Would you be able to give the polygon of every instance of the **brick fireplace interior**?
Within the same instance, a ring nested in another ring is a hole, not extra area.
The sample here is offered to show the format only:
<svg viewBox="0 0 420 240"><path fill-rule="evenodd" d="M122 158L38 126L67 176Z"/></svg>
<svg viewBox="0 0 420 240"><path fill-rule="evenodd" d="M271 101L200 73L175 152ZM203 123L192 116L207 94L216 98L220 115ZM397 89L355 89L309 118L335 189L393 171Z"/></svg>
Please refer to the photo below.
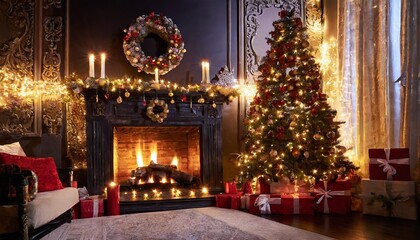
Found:
<svg viewBox="0 0 420 240"><path fill-rule="evenodd" d="M131 184L132 175L132 171L139 167L147 166L151 162L165 166L174 166L179 170L201 180L200 161L200 128L197 126L140 126L135 127L131 126L120 126L114 128L114 180L123 185ZM143 183L138 181L134 183L137 185ZM171 179L165 179L165 182L168 181Z"/></svg>

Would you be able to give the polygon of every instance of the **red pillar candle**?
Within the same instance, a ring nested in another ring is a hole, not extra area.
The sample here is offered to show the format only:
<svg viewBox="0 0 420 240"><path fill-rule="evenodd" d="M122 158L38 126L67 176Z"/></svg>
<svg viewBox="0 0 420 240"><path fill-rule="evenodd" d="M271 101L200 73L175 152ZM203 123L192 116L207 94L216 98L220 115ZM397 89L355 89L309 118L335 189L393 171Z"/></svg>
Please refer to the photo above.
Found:
<svg viewBox="0 0 420 240"><path fill-rule="evenodd" d="M113 182L111 182L107 187L107 209L108 215L119 215L120 213L120 208L119 204L120 200L120 185L117 184Z"/></svg>

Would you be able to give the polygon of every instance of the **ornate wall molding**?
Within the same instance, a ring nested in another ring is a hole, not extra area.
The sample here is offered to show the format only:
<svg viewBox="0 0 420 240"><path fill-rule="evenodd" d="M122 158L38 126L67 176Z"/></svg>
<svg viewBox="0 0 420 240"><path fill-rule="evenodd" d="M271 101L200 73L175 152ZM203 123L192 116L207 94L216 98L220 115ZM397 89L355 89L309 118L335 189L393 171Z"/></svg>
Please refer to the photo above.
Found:
<svg viewBox="0 0 420 240"><path fill-rule="evenodd" d="M43 80L52 81L56 82L60 80L60 76L61 56L57 51L57 43L61 40L62 36L62 28L63 26L62 21L62 17L48 17L44 19L45 41L48 42L48 51L44 53L43 60L43 69L42 76Z"/></svg>
<svg viewBox="0 0 420 240"><path fill-rule="evenodd" d="M60 101L48 100L44 100L43 103L43 123L46 128L47 126L47 133L56 135L60 134L60 132L63 122L63 111L62 104Z"/></svg>
<svg viewBox="0 0 420 240"><path fill-rule="evenodd" d="M0 29L4 38L5 37L8 39L0 39L0 66L7 65L12 70L30 77L34 77L34 39L35 17L35 0L9 1L1 0L0 12L6 22L5 26L1 26L8 29Z"/></svg>
<svg viewBox="0 0 420 240"><path fill-rule="evenodd" d="M245 24L245 72L247 81L251 82L256 80L260 74L258 70L258 66L261 62L266 50L268 50L268 46L266 42L266 38L272 27L271 23L275 20L279 18L278 13L282 10L294 10L296 17L303 17L302 10L303 0L247 0L245 3L245 14L244 18ZM260 24L264 21L264 25Z"/></svg>
<svg viewBox="0 0 420 240"><path fill-rule="evenodd" d="M38 0L9 1L2 0L0 6L0 66L7 66L10 71L32 78L36 77L40 63L35 63L35 56L41 50L36 41L38 34L36 30L36 15L39 14L38 9ZM39 98L23 102L18 99L9 99L10 105L0 109L0 138L4 139L17 140L23 136L28 137L41 136L41 111Z"/></svg>

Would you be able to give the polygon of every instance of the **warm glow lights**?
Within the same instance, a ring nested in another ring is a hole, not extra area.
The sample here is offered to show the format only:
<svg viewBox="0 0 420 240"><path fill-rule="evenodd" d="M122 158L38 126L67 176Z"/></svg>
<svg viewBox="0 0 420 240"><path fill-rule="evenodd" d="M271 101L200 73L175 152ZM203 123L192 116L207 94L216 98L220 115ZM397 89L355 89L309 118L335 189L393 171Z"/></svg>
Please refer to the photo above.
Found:
<svg viewBox="0 0 420 240"><path fill-rule="evenodd" d="M347 99L346 96L353 87L347 85L344 79L340 79L338 73L339 69L338 68L337 40L335 38L331 38L320 46L320 57L316 60L319 62L323 77L323 91L329 96L328 101L332 108L337 110L337 120L344 122L342 127L339 129L341 136L340 140L342 145L346 146L349 150L345 152L351 161L356 162L355 152L351 150L351 146L355 146L354 129L352 117L351 106L352 105L351 100Z"/></svg>
<svg viewBox="0 0 420 240"><path fill-rule="evenodd" d="M207 187L203 187L202 190L203 195L204 194L208 194L209 192Z"/></svg>
<svg viewBox="0 0 420 240"><path fill-rule="evenodd" d="M35 80L29 77L10 70L5 67L0 67L0 107L5 106L14 99L19 99L25 101L30 101L37 98L56 100L66 100L68 95L68 87L64 84L60 82L39 80Z"/></svg>

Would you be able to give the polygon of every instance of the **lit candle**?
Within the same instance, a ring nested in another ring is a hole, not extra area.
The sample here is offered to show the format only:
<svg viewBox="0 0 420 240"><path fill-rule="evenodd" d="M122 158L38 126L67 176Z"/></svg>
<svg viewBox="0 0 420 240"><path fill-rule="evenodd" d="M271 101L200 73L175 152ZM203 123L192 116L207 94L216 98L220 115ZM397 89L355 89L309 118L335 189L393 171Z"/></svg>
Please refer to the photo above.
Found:
<svg viewBox="0 0 420 240"><path fill-rule="evenodd" d="M210 79L209 66L209 62L206 62L206 83L210 83Z"/></svg>
<svg viewBox="0 0 420 240"><path fill-rule="evenodd" d="M101 73L100 78L105 78L105 60L106 56L105 53L102 53L101 56Z"/></svg>
<svg viewBox="0 0 420 240"><path fill-rule="evenodd" d="M94 66L95 56L92 54L90 54L89 57L89 77L93 78L95 77L94 70Z"/></svg>
<svg viewBox="0 0 420 240"><path fill-rule="evenodd" d="M210 83L209 70L209 62L206 61L202 61L202 83Z"/></svg>
<svg viewBox="0 0 420 240"><path fill-rule="evenodd" d="M111 182L107 187L107 205L108 215L119 215L120 213L120 208L119 204L120 200L120 185L116 184L115 182Z"/></svg>
<svg viewBox="0 0 420 240"><path fill-rule="evenodd" d="M203 60L201 64L202 66L202 83L206 83L205 77L206 75L205 71L205 67L206 63L205 65L206 62L204 61Z"/></svg>
<svg viewBox="0 0 420 240"><path fill-rule="evenodd" d="M158 82L159 81L158 68L155 68L155 81Z"/></svg>

